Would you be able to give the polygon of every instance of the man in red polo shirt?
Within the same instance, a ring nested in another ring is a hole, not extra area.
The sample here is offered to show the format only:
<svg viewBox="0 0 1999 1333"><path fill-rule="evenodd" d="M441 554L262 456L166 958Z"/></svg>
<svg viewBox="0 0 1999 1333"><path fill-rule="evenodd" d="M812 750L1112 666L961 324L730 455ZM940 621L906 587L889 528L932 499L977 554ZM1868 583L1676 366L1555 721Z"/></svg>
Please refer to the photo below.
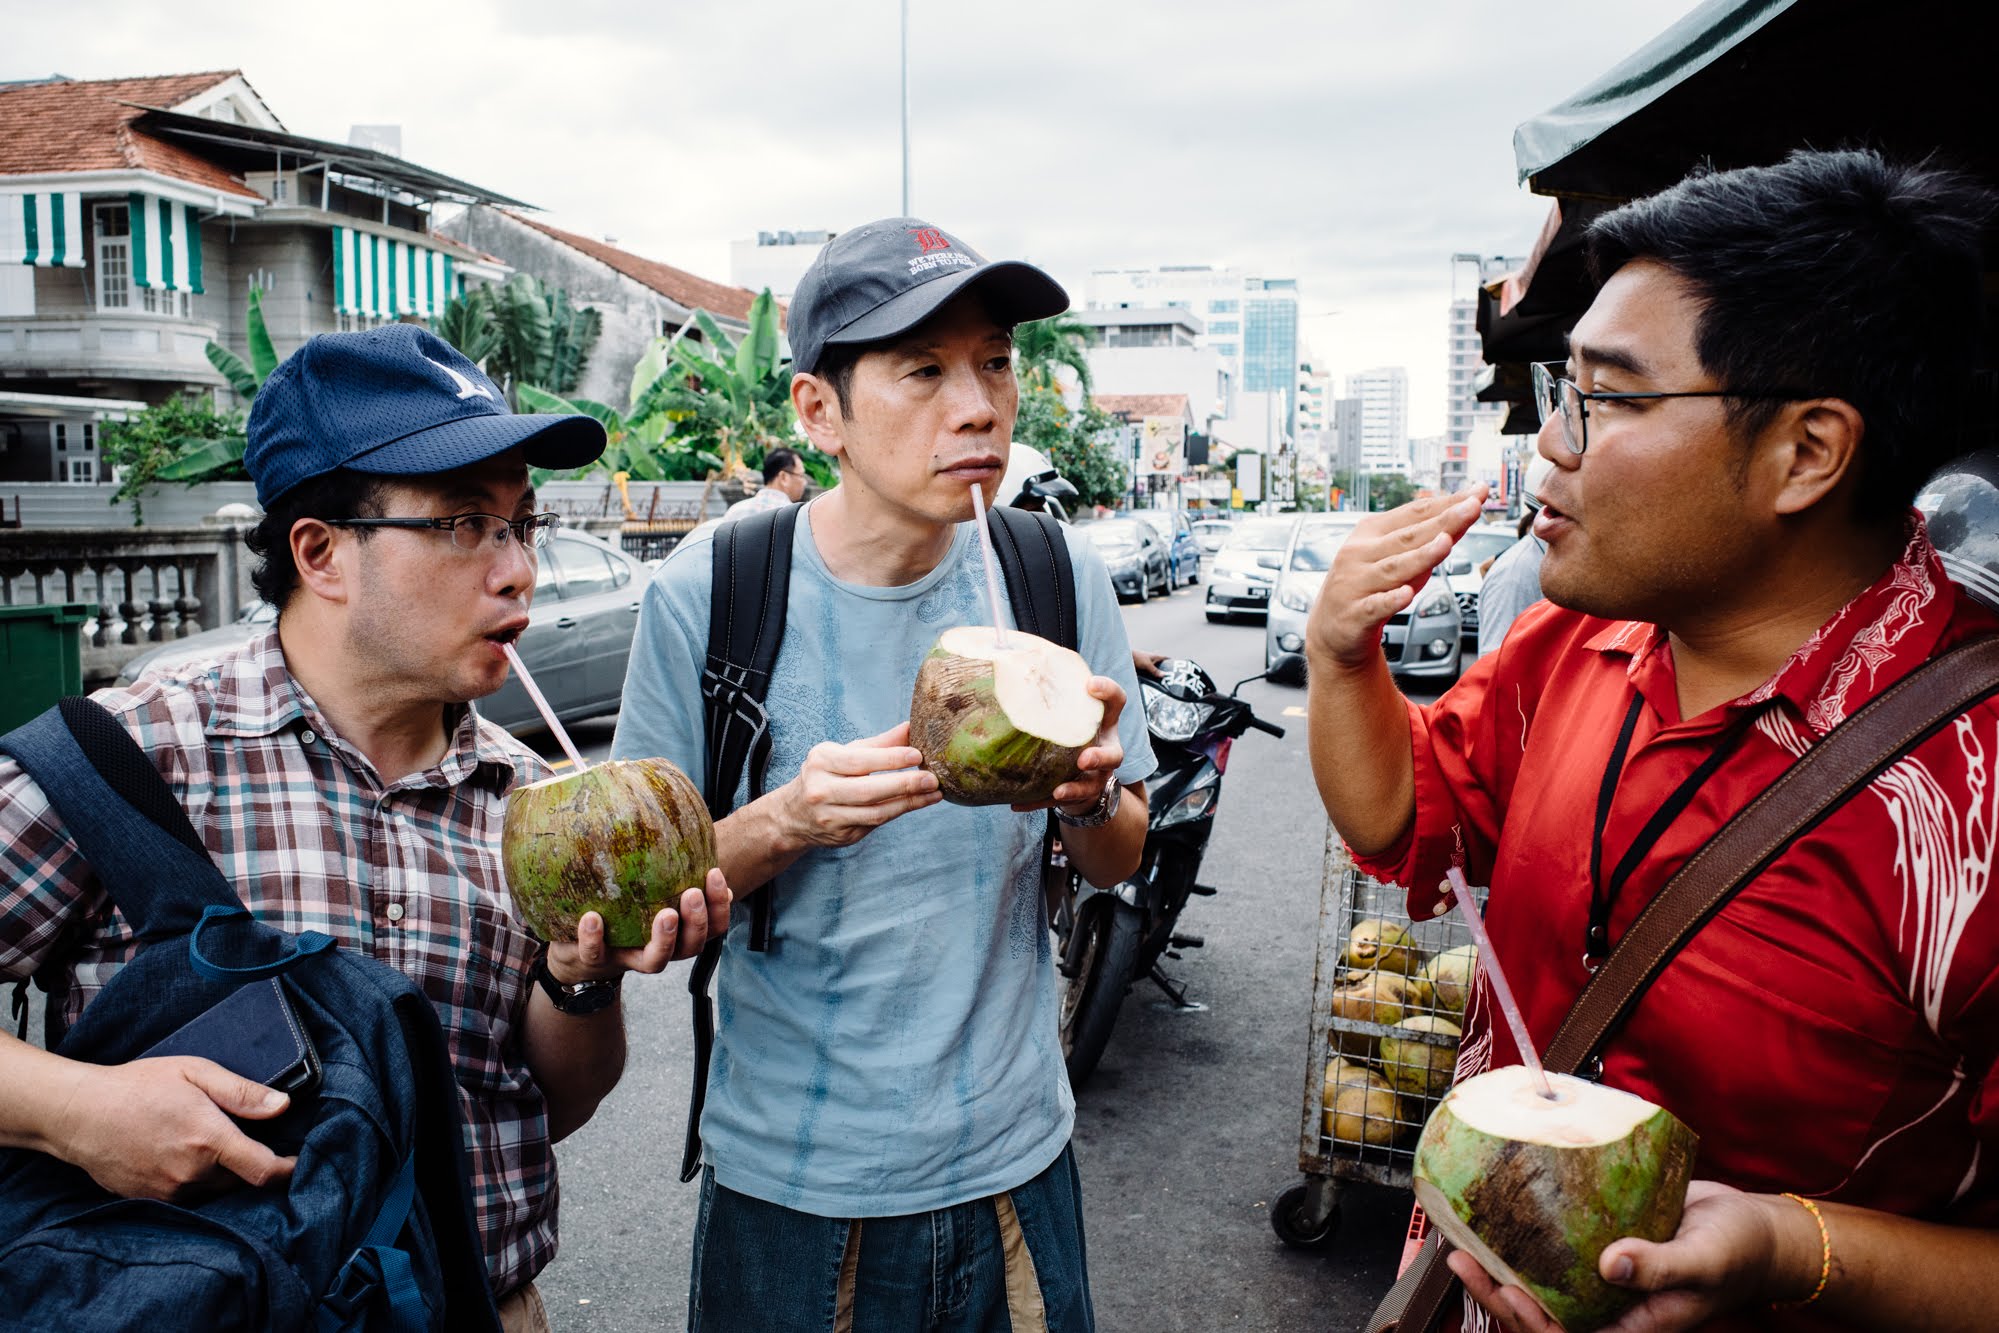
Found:
<svg viewBox="0 0 1999 1333"><path fill-rule="evenodd" d="M1398 694L1377 646L1380 632L1475 518L1482 495L1424 500L1365 521L1340 551L1310 619L1313 770L1329 813L1364 869L1408 888L1412 914L1447 910L1446 867L1491 886L1487 920L1533 1036L1544 1049L1598 962L1674 872L1798 756L1859 707L1943 649L1999 631L1999 620L1945 576L1912 499L1958 445L1980 330L1980 229L1992 216L1991 198L1960 176L1849 153L1799 153L1777 166L1697 176L1600 218L1589 237L1601 293L1570 335L1568 363L1536 368L1541 454L1555 464L1534 531L1547 545L1540 603L1437 704L1420 708ZM1618 1329L1988 1328L1999 1315L1999 901L1986 902L1999 832L1999 705L1988 700L1945 727L1777 859L1672 961L1604 1053L1603 1080L1669 1107L1701 1136L1697 1182L1680 1236L1661 1246L1627 1239L1604 1253L1604 1278L1650 1294ZM1463 1253L1450 1260L1469 1288L1466 1327L1554 1328L1524 1292L1500 1289ZM1519 1061L1482 985L1467 1019L1460 1074Z"/></svg>

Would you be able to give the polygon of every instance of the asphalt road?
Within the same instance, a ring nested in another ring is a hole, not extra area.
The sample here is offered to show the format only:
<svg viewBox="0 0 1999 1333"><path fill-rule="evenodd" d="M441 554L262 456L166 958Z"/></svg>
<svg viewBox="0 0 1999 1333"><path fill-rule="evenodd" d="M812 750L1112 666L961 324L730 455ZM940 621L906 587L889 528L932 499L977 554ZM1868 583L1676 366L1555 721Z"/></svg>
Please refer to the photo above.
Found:
<svg viewBox="0 0 1999 1333"><path fill-rule="evenodd" d="M1407 1195L1360 1187L1345 1194L1338 1233L1318 1252L1287 1250L1268 1226L1268 1209L1277 1192L1299 1181L1297 1154L1307 1062L1307 1026L1325 821L1310 779L1301 690L1257 682L1243 689L1260 715L1289 729L1283 741L1252 732L1235 746L1203 878L1221 891L1191 904L1182 927L1207 942L1168 967L1202 1009L1175 1012L1149 982L1131 992L1100 1070L1080 1093L1076 1134L1097 1318L1103 1333L1175 1333L1226 1329L1335 1331L1358 1328L1392 1278L1408 1213ZM589 1125L560 1146L562 1249L540 1282L557 1333L683 1328L696 1188L677 1181L691 1058L685 973L678 967L664 979L636 979L626 986L631 1055L624 1080ZM1262 626L1207 624L1197 588L1124 610L1134 646L1196 658L1225 687L1262 669ZM576 729L587 758L607 751L613 726L607 718Z"/></svg>

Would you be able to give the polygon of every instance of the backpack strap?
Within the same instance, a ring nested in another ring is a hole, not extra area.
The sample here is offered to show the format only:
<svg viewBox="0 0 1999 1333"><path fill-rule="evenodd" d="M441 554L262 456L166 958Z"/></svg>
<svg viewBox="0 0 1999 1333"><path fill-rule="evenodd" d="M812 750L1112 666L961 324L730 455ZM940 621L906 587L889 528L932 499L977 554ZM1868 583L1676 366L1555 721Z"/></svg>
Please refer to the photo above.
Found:
<svg viewBox="0 0 1999 1333"><path fill-rule="evenodd" d="M701 681L706 735L704 794L712 817L719 820L733 810L735 791L747 767L749 779L748 800L762 795L771 749L770 719L763 705L784 633L793 538L799 506L788 505L781 509L761 511L723 524L714 532L709 644ZM750 947L758 952L768 948L772 885L763 885L753 900Z"/></svg>
<svg viewBox="0 0 1999 1333"><path fill-rule="evenodd" d="M991 535L1018 628L1075 651L1079 642L1078 612L1073 564L1060 524L1051 516L1001 505L989 511Z"/></svg>
<svg viewBox="0 0 1999 1333"><path fill-rule="evenodd" d="M709 641L701 681L705 724L704 797L713 819L720 820L733 810L736 788L748 771L750 800L762 795L771 749L770 719L764 705L785 627L792 548L800 505L759 511L722 523L713 534ZM693 1075L681 1179L690 1181L700 1169L700 1129L714 1036L713 1002L709 987L722 955L723 939L711 939L689 972L695 1047ZM749 948L760 953L768 948L775 884L765 884L752 896Z"/></svg>
<svg viewBox="0 0 1999 1333"><path fill-rule="evenodd" d="M70 697L0 739L0 751L12 756L39 787L111 899L142 941L151 942L192 932L209 907L245 912L239 897L207 853L174 793L126 728L106 709L86 697Z"/></svg>

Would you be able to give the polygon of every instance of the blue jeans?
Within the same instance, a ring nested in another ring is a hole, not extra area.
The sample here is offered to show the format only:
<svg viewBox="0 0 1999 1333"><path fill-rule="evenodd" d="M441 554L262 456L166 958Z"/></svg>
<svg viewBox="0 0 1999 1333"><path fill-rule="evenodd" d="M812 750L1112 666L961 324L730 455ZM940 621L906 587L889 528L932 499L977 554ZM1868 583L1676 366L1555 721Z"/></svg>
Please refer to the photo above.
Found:
<svg viewBox="0 0 1999 1333"><path fill-rule="evenodd" d="M798 1212L718 1186L712 1168L704 1170L694 1243L688 1333L1095 1333L1089 1293L1078 1175L1070 1148L1048 1168L1016 1190L927 1213L881 1218L831 1219Z"/></svg>

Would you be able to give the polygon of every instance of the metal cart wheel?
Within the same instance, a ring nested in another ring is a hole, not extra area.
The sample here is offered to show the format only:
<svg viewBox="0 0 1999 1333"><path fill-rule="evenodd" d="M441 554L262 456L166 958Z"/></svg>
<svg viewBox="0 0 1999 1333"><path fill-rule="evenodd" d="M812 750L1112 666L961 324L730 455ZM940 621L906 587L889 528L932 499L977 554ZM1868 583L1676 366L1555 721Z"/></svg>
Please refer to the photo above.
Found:
<svg viewBox="0 0 1999 1333"><path fill-rule="evenodd" d="M1309 1249L1324 1245L1338 1229L1341 1216L1337 1183L1330 1177L1308 1177L1306 1181L1285 1189L1273 1203L1270 1214L1273 1230L1283 1243L1294 1248Z"/></svg>

